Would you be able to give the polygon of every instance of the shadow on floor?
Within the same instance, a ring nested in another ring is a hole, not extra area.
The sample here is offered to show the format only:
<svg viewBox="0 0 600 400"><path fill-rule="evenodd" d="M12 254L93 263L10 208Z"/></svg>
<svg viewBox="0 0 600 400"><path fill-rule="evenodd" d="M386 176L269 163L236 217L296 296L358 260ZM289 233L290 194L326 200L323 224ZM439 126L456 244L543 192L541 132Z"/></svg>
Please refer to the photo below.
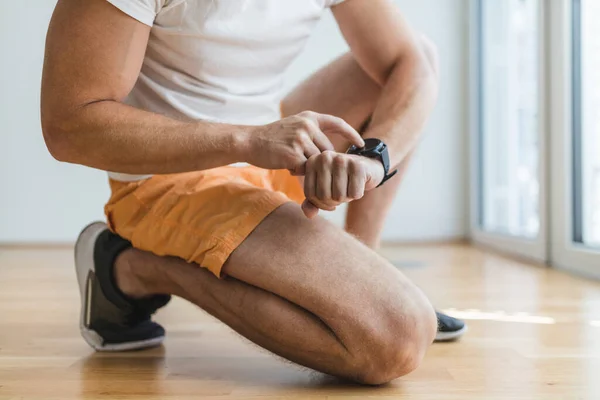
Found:
<svg viewBox="0 0 600 400"><path fill-rule="evenodd" d="M226 357L222 358L210 357L167 357L165 347L159 347L154 349L138 352L110 353L94 353L72 367L80 370L81 395L101 394L115 396L185 396L189 395L204 396L222 396L241 391L245 394L258 395L266 392L275 393L293 390L294 394L317 392L321 395L333 394L350 391L355 395L381 394L381 390L389 385L374 387L364 386L302 368L267 355L259 357Z"/></svg>

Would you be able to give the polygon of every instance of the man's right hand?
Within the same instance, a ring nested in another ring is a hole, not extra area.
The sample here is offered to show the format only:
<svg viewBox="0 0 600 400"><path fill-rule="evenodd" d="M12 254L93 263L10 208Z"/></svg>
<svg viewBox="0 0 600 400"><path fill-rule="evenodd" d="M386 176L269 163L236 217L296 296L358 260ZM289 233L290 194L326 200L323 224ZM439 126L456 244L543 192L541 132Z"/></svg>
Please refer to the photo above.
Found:
<svg viewBox="0 0 600 400"><path fill-rule="evenodd" d="M332 134L339 134L353 144L359 147L364 147L364 142L360 134L341 118L309 111L305 111L299 114L285 118L270 124L257 127L251 130L247 138L245 161L256 166L267 169L288 169L293 175L304 175L306 162L311 157L328 150L333 151L333 146L327 135Z"/></svg>

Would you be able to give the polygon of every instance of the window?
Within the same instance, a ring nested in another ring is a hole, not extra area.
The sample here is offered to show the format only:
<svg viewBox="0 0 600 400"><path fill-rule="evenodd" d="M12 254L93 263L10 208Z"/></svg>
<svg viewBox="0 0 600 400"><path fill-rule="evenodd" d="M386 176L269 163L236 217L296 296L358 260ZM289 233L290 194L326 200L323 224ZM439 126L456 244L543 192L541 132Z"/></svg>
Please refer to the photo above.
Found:
<svg viewBox="0 0 600 400"><path fill-rule="evenodd" d="M600 22L600 0L471 0L474 28L471 32L471 118L472 159L471 184L471 236L475 242L504 252L539 261L580 274L600 278Z"/></svg>
<svg viewBox="0 0 600 400"><path fill-rule="evenodd" d="M600 49L600 25L597 21L600 17L600 3L596 0L579 0L574 2L573 13L573 119L573 156L574 222L573 227L574 241L589 246L600 246Z"/></svg>
<svg viewBox="0 0 600 400"><path fill-rule="evenodd" d="M539 234L540 225L539 134L539 45L538 0L479 0L480 22L479 55L480 90L479 94L480 176L480 186L479 223L482 230L506 235L533 238Z"/></svg>

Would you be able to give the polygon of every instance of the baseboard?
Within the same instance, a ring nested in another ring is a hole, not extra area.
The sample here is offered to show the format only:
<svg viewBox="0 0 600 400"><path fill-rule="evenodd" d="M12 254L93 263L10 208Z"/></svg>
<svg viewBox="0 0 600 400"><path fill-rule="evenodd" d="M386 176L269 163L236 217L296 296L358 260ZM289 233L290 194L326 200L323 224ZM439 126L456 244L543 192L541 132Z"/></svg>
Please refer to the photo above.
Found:
<svg viewBox="0 0 600 400"><path fill-rule="evenodd" d="M75 243L73 242L0 242L0 250L13 250L44 249L64 249L73 248Z"/></svg>
<svg viewBox="0 0 600 400"><path fill-rule="evenodd" d="M528 257L523 255L515 254L505 250L500 249L496 247L480 243L472 239L466 239L467 244L484 251L490 253L512 260L525 263L532 265L543 267L549 267L549 264L534 257Z"/></svg>
<svg viewBox="0 0 600 400"><path fill-rule="evenodd" d="M382 247L409 246L432 246L439 245L437 246L448 245L469 245L469 240L465 237L451 237L447 238L422 239L408 240L383 240L381 243Z"/></svg>

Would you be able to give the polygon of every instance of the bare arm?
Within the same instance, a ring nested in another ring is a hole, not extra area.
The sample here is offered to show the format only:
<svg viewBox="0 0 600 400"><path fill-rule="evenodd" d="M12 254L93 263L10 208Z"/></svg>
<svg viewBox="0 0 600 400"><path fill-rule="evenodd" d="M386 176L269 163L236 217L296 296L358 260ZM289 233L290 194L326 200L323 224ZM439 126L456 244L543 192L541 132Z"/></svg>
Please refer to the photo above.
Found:
<svg viewBox="0 0 600 400"><path fill-rule="evenodd" d="M267 126L257 127L210 123L202 121L180 121L134 108L122 103L137 80L147 45L150 28L123 13L104 0L59 0L50 25L47 40L42 87L42 127L48 148L56 159L110 171L137 174L172 173L212 168L242 161L266 168L284 168L301 172L308 157L332 146L322 131L332 131L342 135L355 143L362 143L360 136L346 124L333 117L309 113L289 118Z"/></svg>
<svg viewBox="0 0 600 400"><path fill-rule="evenodd" d="M437 79L434 71L419 45L419 39L393 3L389 0L348 0L332 9L341 30L355 58L367 74L383 87L382 96L375 109L369 129L365 134L365 138L373 137L383 140L389 146L392 165L398 165L416 145L423 127L437 100Z"/></svg>
<svg viewBox="0 0 600 400"><path fill-rule="evenodd" d="M214 167L238 161L240 157L236 144L236 137L245 127L196 122L179 121L131 107L122 103L138 78L151 28L126 15L104 0L60 0L53 15L48 34L42 86L42 124L45 138L50 151L58 160L81 164L101 169L127 173L167 173Z"/></svg>

